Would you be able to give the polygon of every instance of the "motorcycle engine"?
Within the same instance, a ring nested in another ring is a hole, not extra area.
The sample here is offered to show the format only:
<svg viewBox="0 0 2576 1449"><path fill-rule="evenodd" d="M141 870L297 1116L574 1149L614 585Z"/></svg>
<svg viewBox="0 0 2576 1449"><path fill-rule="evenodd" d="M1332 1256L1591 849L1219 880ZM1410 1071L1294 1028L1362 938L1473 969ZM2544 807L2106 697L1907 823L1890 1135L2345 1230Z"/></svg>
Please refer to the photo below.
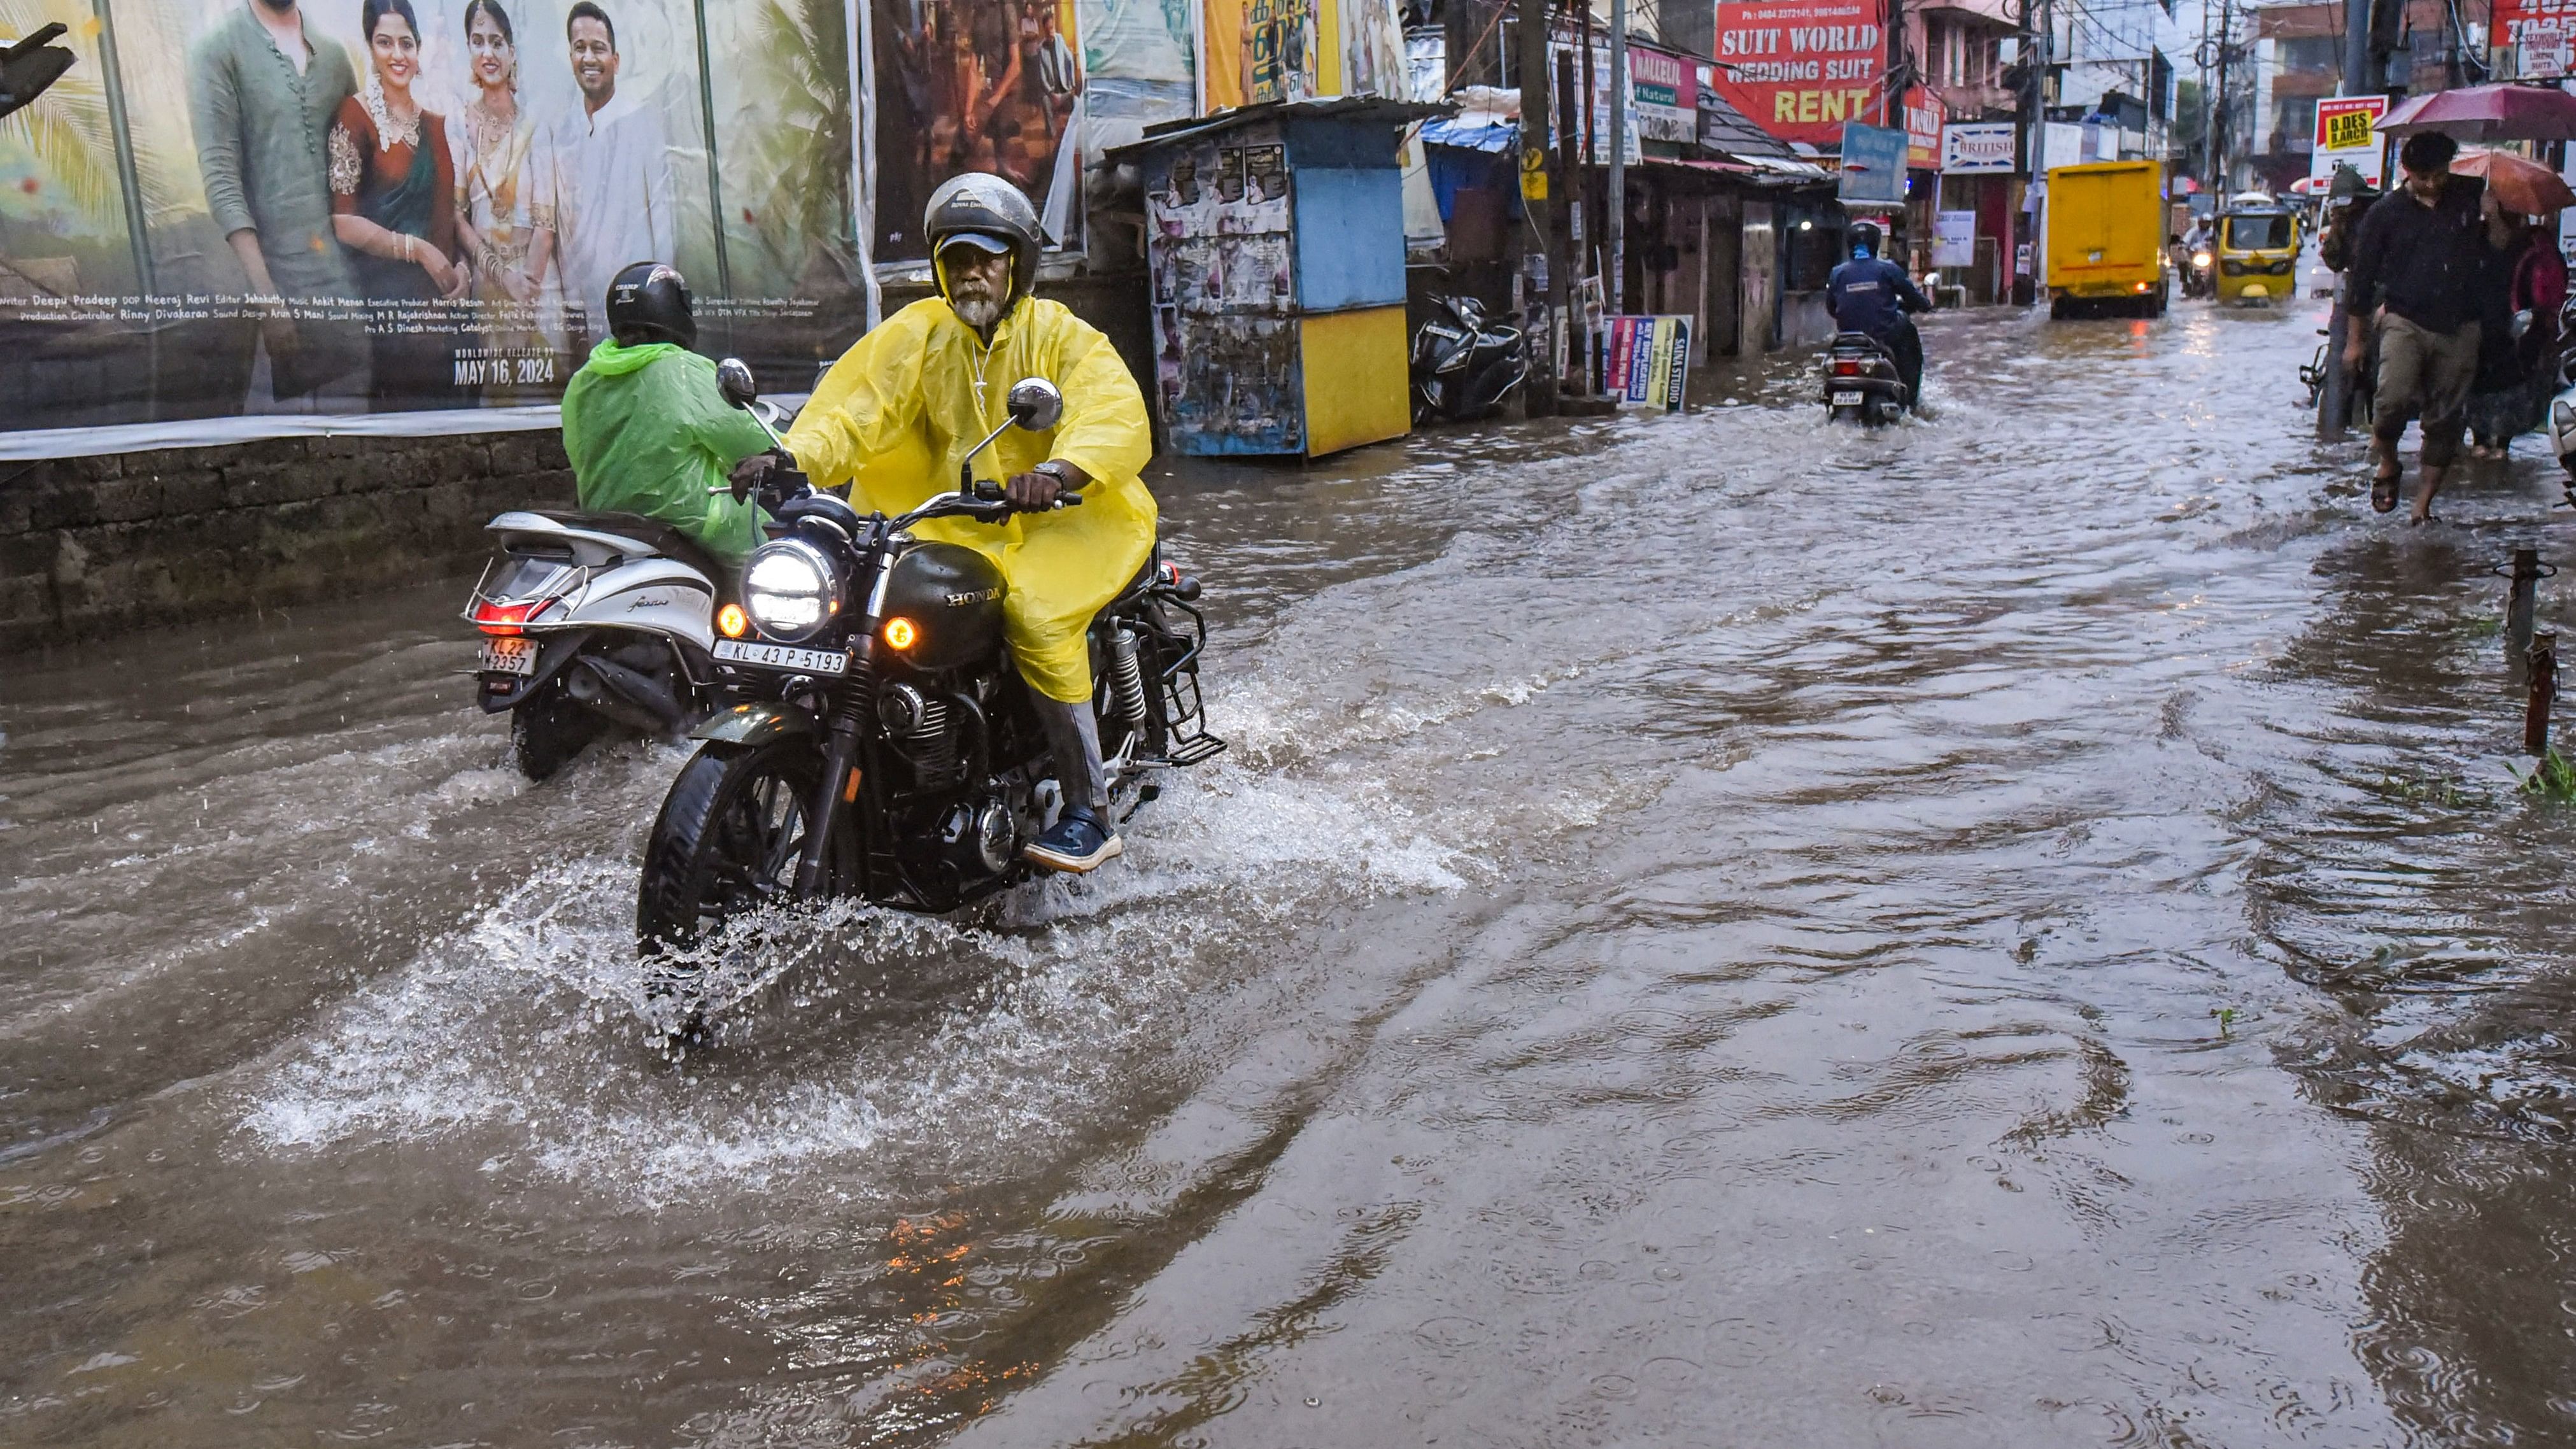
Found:
<svg viewBox="0 0 2576 1449"><path fill-rule="evenodd" d="M1010 867L1015 857L1016 833L1008 803L995 795L952 806L940 824L940 840L950 861L963 875L999 875Z"/></svg>

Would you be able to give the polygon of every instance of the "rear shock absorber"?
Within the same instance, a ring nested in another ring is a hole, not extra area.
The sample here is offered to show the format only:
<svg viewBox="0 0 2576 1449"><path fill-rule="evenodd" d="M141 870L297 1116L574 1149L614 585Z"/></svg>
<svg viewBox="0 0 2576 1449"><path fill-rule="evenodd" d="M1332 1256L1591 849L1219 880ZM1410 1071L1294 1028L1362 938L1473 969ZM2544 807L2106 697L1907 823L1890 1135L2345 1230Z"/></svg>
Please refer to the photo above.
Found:
<svg viewBox="0 0 2576 1449"><path fill-rule="evenodd" d="M1148 721L1147 702L1140 661L1138 641L1133 631L1123 626L1115 629L1111 636L1110 694L1114 707L1132 729L1143 730Z"/></svg>

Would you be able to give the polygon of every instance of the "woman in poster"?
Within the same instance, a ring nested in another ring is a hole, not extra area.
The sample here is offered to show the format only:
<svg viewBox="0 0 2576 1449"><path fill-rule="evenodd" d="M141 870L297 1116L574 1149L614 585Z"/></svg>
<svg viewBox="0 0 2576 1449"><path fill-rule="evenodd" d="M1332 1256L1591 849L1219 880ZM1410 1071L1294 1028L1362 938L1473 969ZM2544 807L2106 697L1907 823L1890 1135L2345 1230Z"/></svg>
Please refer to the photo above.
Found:
<svg viewBox="0 0 2576 1449"><path fill-rule="evenodd" d="M470 0L464 16L471 80L479 95L465 110L454 139L458 230L467 256L472 260L485 346L515 385L522 372L519 364L545 358L544 377L527 376L529 397L551 396L553 379L552 346L540 327L538 303L555 244L557 189L552 153L519 104L514 28L497 0ZM486 388L487 401L497 392L513 388Z"/></svg>
<svg viewBox="0 0 2576 1449"><path fill-rule="evenodd" d="M457 227L453 162L443 119L420 108L411 91L419 75L419 33L410 0L365 0L361 16L370 65L362 92L342 103L327 146L336 236L351 253L353 272L371 313L370 342L373 359L373 407L380 412L471 404L473 395L455 386L453 358L458 337L421 302L464 297L474 278L464 259Z"/></svg>

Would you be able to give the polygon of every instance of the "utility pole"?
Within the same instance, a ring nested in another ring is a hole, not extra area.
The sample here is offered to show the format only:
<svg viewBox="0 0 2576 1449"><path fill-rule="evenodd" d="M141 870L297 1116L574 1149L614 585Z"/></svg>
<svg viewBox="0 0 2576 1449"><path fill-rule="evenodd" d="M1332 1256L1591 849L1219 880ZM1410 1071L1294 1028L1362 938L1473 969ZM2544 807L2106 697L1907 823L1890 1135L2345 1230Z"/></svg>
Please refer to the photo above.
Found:
<svg viewBox="0 0 2576 1449"><path fill-rule="evenodd" d="M2021 138L2023 167L2029 187L2045 187L2043 86L2049 54L2048 17L2045 0L2020 0L2018 12L2021 77L2016 96L2016 121ZM2031 223L2032 212L2026 207L2014 213L2015 249L2031 247L2033 255L2032 271L2026 272L2014 267L2012 286L2016 305L2033 305L2037 297L2038 233Z"/></svg>
<svg viewBox="0 0 2576 1449"><path fill-rule="evenodd" d="M1613 0L1610 43L1610 144L1605 218L1608 274L1605 280L1606 314L1620 315L1625 313L1624 276L1625 163L1624 144L1630 89L1627 42L1628 0Z"/></svg>
<svg viewBox="0 0 2576 1449"><path fill-rule="evenodd" d="M2215 45L2218 74L2214 123L2212 139L2213 185L2222 200L2230 189L2227 155L2227 144L2230 125L2230 66L2232 46L2233 0L2222 0L2219 32Z"/></svg>
<svg viewBox="0 0 2576 1449"><path fill-rule="evenodd" d="M1564 325L1564 248L1554 214L1562 193L1550 187L1546 139L1551 114L1548 0L1517 0L1517 22L1520 53L1517 68L1521 90L1520 162L1524 211L1547 267L1546 326L1534 334L1539 365L1533 367L1527 387L1527 411L1534 416L1552 416L1557 412L1558 378L1553 363L1556 332Z"/></svg>
<svg viewBox="0 0 2576 1449"><path fill-rule="evenodd" d="M2317 431L2320 438L2340 438L2348 429L2356 378L2343 356L2350 327L2349 298L2344 275L2336 275L2326 348L2326 380L2320 391ZM2377 87L2371 64L2369 40L2372 11L2371 0L2345 0L2345 21L2347 29L2339 94L2348 97L2371 94Z"/></svg>

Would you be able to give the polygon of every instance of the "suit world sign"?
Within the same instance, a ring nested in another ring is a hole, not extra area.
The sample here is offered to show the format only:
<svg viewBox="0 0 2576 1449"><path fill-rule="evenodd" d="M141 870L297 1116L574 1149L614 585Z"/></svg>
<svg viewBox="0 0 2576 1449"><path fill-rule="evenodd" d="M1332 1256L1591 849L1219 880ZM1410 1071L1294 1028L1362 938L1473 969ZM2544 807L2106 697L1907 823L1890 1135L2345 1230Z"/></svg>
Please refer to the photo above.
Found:
<svg viewBox="0 0 2576 1449"><path fill-rule="evenodd" d="M1883 8L1869 0L1719 0L1715 89L1774 138L1823 146L1837 145L1846 122L1885 122L1888 106L1880 80L1887 39L1878 19Z"/></svg>

